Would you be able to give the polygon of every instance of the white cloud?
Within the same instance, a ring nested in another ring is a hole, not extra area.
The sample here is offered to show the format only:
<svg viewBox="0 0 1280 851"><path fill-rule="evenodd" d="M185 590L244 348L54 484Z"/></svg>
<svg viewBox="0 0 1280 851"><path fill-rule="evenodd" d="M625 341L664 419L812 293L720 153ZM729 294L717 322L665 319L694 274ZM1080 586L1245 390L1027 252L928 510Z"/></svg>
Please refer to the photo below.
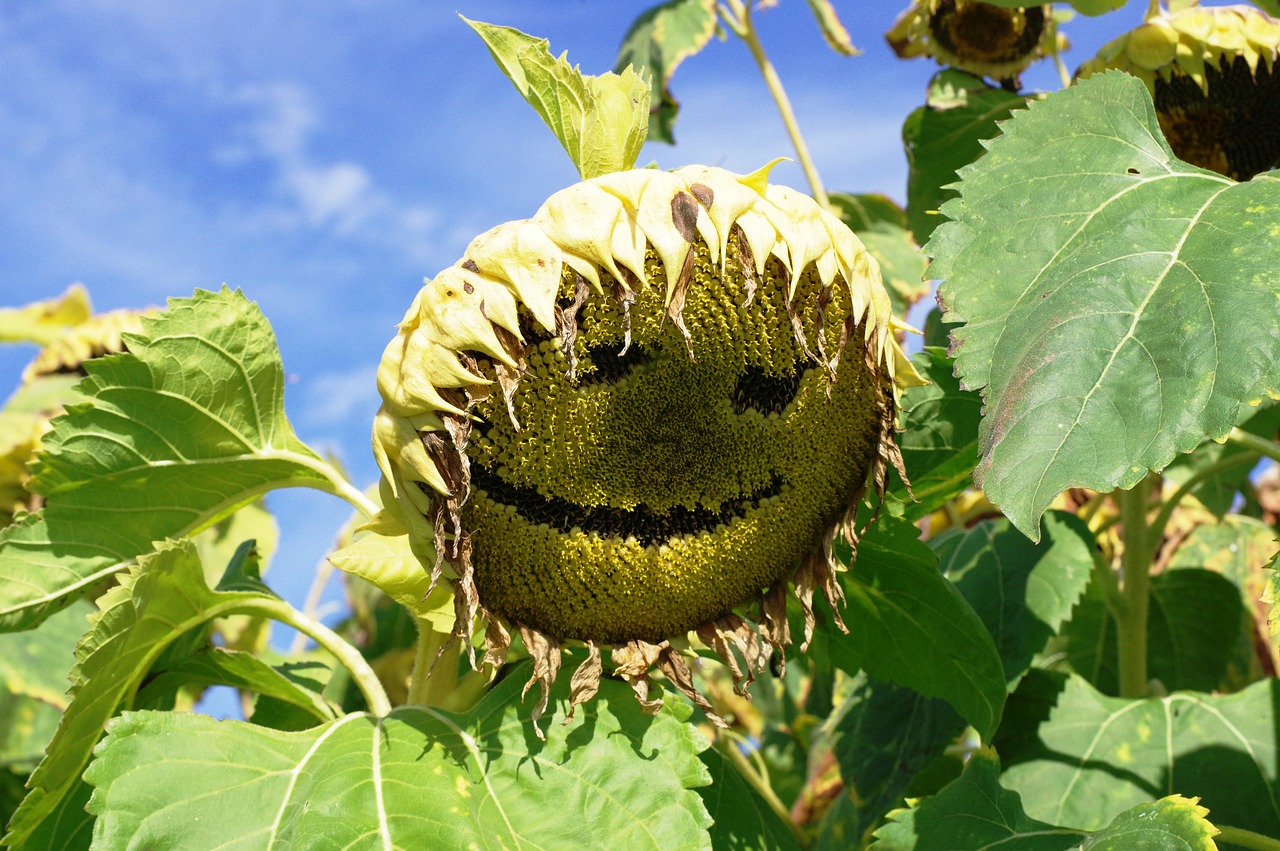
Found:
<svg viewBox="0 0 1280 851"><path fill-rule="evenodd" d="M379 404L376 381L377 365L373 364L349 370L325 372L306 379L298 388L302 396L299 419L309 429L321 429L345 424L357 419L371 419Z"/></svg>

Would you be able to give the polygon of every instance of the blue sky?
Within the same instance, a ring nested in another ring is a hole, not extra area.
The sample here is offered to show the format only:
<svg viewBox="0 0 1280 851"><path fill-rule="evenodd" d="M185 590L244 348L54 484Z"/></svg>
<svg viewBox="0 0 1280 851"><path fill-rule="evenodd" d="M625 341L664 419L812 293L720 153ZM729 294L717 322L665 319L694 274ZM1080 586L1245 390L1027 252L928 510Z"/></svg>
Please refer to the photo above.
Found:
<svg viewBox="0 0 1280 851"><path fill-rule="evenodd" d="M289 380L285 406L301 438L339 456L361 487L377 478L368 443L369 423L378 403L373 377L379 356L423 279L455 261L473 236L504 221L530 216L547 195L575 181L577 174L553 137L493 64L486 49L456 13L541 35L589 74L611 69L621 36L650 1L521 0L517 2L222 0L216 3L173 0L5 0L0 15L0 305L50 298L75 280L87 285L99 310L162 304L166 298L229 284L259 303L276 330ZM786 0L755 16L828 189L905 196L906 166L900 143L901 120L921 101L934 64L894 59L881 36L905 4L899 0L847 0L835 3L863 57L837 57L822 41L805 2ZM675 147L649 144L639 160L671 168L695 161L745 172L792 150L746 47L734 40L714 43L680 67L672 88L683 105ZM271 572L274 586L297 604L347 511L344 503L320 494L282 493L270 498L282 525L282 550ZM1067 66L1074 69L1106 40L1136 22L1146 4L1135 1L1119 14L1071 22ZM0 395L14 384L32 349L0 347ZM1045 62L1023 78L1029 88L1057 88L1057 72ZM805 188L799 166L785 163L773 172L774 181Z"/></svg>

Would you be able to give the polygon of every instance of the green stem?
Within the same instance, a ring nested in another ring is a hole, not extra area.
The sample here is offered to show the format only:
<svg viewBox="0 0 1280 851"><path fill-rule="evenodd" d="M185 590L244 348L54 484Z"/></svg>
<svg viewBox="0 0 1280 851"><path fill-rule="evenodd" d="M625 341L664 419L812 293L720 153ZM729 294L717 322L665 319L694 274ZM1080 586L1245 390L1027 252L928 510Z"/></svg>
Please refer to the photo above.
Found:
<svg viewBox="0 0 1280 851"><path fill-rule="evenodd" d="M461 641L457 641L437 659L439 652L451 635L434 629L428 619L417 618L418 637L415 658L407 699L408 703L423 706L442 706L457 686L457 673L461 650Z"/></svg>
<svg viewBox="0 0 1280 851"><path fill-rule="evenodd" d="M773 98L810 187L812 196L825 208L830 209L829 199L795 117L793 108L775 68L767 57L751 19L750 1L745 3L740 0L725 0L718 8L728 27L746 43L761 72L768 90Z"/></svg>
<svg viewBox="0 0 1280 851"><path fill-rule="evenodd" d="M1243 430L1239 428L1233 428L1227 437L1227 442L1269 458L1280 463L1280 446L1277 442Z"/></svg>
<svg viewBox="0 0 1280 851"><path fill-rule="evenodd" d="M1220 832L1215 840L1259 851L1280 851L1280 840L1262 835L1249 830L1218 824L1214 824Z"/></svg>
<svg viewBox="0 0 1280 851"><path fill-rule="evenodd" d="M392 709L390 701L377 676L357 649L323 624L299 611L283 600L262 598L237 605L232 613L262 615L289 625L310 637L331 654L347 669L364 697L370 712L379 717L388 715Z"/></svg>
<svg viewBox="0 0 1280 851"><path fill-rule="evenodd" d="M1243 465L1251 465L1257 462L1257 455L1250 452L1228 456L1204 467L1194 473L1165 501L1160 510L1149 526L1149 543L1153 549L1158 546L1168 522L1181 500L1197 486L1206 480L1211 479L1222 473Z"/></svg>
<svg viewBox="0 0 1280 851"><path fill-rule="evenodd" d="M1123 532L1122 583L1116 614L1120 697L1141 698L1147 694L1147 627L1149 602L1150 572L1154 550L1147 523L1147 513L1153 486L1158 480L1157 474L1149 474L1128 491L1119 491L1115 495L1119 503Z"/></svg>
<svg viewBox="0 0 1280 851"><path fill-rule="evenodd" d="M770 785L764 781L756 770L742 753L736 742L721 735L718 739L718 749L737 770L744 780L755 789L770 808L784 823L802 847L808 847L809 839L791 817L791 813L787 810Z"/></svg>

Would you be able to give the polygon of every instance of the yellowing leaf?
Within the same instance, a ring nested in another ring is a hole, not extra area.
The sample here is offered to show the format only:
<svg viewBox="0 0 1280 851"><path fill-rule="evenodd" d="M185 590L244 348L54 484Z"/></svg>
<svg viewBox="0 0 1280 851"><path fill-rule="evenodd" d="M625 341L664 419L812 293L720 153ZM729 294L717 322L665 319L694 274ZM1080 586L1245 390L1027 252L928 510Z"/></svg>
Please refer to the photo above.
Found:
<svg viewBox="0 0 1280 851"><path fill-rule="evenodd" d="M563 53L559 58L552 57L547 39L538 39L511 28L464 19L482 37L499 66L557 136L584 179L633 168L646 134L649 105L649 87L633 69L597 76L583 75L577 66L570 66Z"/></svg>
<svg viewBox="0 0 1280 851"><path fill-rule="evenodd" d="M0 342L34 342L45 346L59 337L69 328L87 320L92 313L89 296L81 284L73 284L60 297L37 302L18 308L0 308Z"/></svg>

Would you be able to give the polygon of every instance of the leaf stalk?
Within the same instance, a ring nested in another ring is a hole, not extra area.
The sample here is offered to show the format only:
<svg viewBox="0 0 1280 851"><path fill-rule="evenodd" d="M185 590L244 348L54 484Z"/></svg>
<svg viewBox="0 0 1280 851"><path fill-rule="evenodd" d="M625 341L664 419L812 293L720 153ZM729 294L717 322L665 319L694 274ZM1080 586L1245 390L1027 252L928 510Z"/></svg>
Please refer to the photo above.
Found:
<svg viewBox="0 0 1280 851"><path fill-rule="evenodd" d="M310 617L283 600L262 598L236 605L229 614L253 614L266 616L292 627L310 637L331 654L348 670L365 699L371 713L381 717L388 715L392 709L390 701L378 677L357 649L322 623Z"/></svg>

